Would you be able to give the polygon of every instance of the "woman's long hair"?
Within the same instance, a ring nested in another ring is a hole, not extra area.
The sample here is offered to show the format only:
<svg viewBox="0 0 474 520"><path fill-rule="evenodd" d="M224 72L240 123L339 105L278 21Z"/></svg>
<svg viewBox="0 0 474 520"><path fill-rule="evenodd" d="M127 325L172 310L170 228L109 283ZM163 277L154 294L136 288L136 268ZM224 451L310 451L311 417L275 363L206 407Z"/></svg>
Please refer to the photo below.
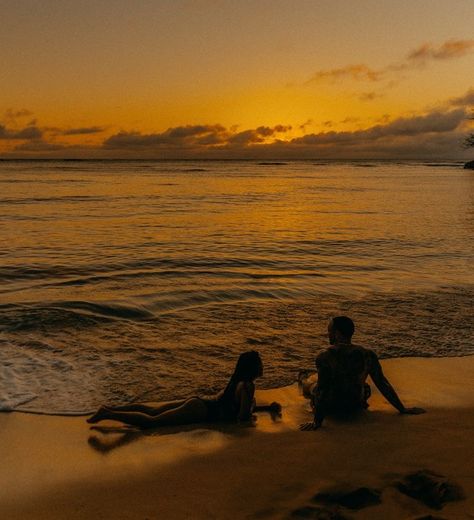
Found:
<svg viewBox="0 0 474 520"><path fill-rule="evenodd" d="M233 402L236 388L238 383L242 381L249 382L262 375L262 362L259 353L253 350L242 353L239 357L233 373L220 399L229 402Z"/></svg>

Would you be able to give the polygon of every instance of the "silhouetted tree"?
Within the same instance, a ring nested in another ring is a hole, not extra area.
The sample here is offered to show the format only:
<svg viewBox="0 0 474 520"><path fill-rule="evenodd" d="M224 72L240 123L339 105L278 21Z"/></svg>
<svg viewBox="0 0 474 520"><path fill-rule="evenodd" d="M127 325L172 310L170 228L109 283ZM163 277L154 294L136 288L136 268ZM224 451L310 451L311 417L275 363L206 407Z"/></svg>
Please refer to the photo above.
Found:
<svg viewBox="0 0 474 520"><path fill-rule="evenodd" d="M463 147L465 148L469 148L474 147L474 133L472 133L468 135L463 142ZM473 113L469 119L474 120L474 111Z"/></svg>
<svg viewBox="0 0 474 520"><path fill-rule="evenodd" d="M463 143L463 147L466 148L474 147L474 132L466 137Z"/></svg>

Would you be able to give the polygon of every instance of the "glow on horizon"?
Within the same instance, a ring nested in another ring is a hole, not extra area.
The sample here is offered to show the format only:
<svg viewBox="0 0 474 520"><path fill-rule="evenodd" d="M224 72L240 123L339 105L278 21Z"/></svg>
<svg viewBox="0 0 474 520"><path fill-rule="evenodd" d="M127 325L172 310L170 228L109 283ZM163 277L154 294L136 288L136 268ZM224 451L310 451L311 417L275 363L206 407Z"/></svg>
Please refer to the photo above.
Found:
<svg viewBox="0 0 474 520"><path fill-rule="evenodd" d="M192 125L222 125L234 133L259 127L292 126L277 138L285 143L308 133L357 131L402 118L453 108L449 100L464 98L464 109L468 114L474 83L474 43L471 24L474 7L471 0L401 2L391 3L368 0L355 6L351 1L306 1L214 2L206 0L135 2L131 10L129 1L44 1L40 5L32 0L0 4L2 23L2 91L0 95L0 152L18 156L59 155L97 156L106 138L126 131L153 136L171 128ZM20 133L27 127L36 127L38 132ZM467 123L459 123L458 133L467 129ZM274 138L261 140L264 145Z"/></svg>

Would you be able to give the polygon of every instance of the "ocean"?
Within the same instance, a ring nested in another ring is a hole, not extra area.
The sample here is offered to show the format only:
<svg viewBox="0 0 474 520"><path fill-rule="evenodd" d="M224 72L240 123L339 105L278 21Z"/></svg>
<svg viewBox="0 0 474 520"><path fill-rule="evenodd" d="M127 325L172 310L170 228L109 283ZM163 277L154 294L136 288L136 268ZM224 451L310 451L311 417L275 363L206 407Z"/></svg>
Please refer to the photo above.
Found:
<svg viewBox="0 0 474 520"><path fill-rule="evenodd" d="M472 306L474 291L474 174L457 163L365 162L153 161L0 161L0 410L20 409L48 413L79 413L92 410L102 403L117 404L137 399L158 400L194 395L210 395L221 389L230 375L239 352L256 348L264 360L264 377L257 383L262 389L292 383L299 368L313 368L315 355L327 346L326 330L329 317L339 314L351 315L357 324L354 342L374 349L382 358L408 356L462 356L474 353Z"/></svg>

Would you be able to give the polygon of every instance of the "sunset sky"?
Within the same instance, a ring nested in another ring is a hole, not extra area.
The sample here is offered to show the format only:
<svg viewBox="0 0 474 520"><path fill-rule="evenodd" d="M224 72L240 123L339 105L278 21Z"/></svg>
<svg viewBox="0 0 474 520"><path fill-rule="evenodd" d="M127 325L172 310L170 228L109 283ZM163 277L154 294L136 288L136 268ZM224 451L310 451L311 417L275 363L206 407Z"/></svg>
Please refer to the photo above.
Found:
<svg viewBox="0 0 474 520"><path fill-rule="evenodd" d="M255 0L251 1L199 0L42 0L0 0L0 75L0 157L139 158L466 158L474 154L459 147L468 130L474 102L474 0L400 0L394 3L377 0Z"/></svg>

